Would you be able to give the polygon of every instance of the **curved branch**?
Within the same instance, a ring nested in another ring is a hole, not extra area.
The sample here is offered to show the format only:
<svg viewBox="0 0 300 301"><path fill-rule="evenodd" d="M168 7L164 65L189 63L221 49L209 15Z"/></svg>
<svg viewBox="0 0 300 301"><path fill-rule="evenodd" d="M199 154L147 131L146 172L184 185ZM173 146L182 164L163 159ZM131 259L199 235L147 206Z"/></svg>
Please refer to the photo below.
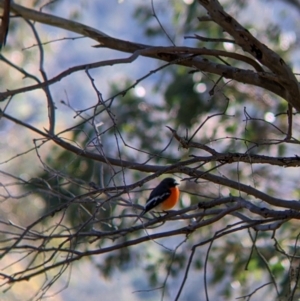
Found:
<svg viewBox="0 0 300 301"><path fill-rule="evenodd" d="M133 53L139 50L147 50L140 55L170 62L174 62L177 64L198 69L204 72L208 72L241 82L252 85L264 88L286 99L286 91L280 83L280 79L277 78L277 75L272 75L265 72L256 73L249 70L245 70L215 63L199 57L191 57L187 58L186 55L183 55L175 53L164 53L170 47L161 47L161 51L153 52L150 51L153 46L136 43L113 38L100 31L77 22L72 21L26 8L22 6L12 3L10 10L26 19L61 28L84 35L99 42L101 46L125 52ZM258 70L260 65L252 61L252 65ZM247 63L250 63L250 59L243 56ZM0 0L0 7L3 7L4 1ZM1 98L11 95L3 93ZM233 58L238 56L231 54L232 59ZM212 53L210 49L206 51ZM203 53L204 50L198 50ZM216 55L214 54L205 54L208 55ZM226 55L225 50L223 55Z"/></svg>
<svg viewBox="0 0 300 301"><path fill-rule="evenodd" d="M207 180L211 182L232 188L238 191L240 191L253 196L258 199L262 200L271 205L285 208L289 208L297 210L300 210L300 202L293 200L285 200L273 197L254 188L252 186L243 184L236 181L231 180L221 176L217 176L209 173L200 171L193 168L187 167L179 167L177 171L186 174L195 178L199 178Z"/></svg>
<svg viewBox="0 0 300 301"><path fill-rule="evenodd" d="M224 11L218 0L199 0L199 2L208 12L212 20L233 37L236 44L240 46L244 51L248 53L268 68L278 76L278 83L284 87L287 95L284 98L296 109L300 112L300 87L298 82L290 67L288 66L280 56L258 40L247 30L231 16Z"/></svg>
<svg viewBox="0 0 300 301"><path fill-rule="evenodd" d="M104 33L91 27L82 24L74 21L69 20L45 13L31 9L25 7L17 4L11 1L10 7L10 11L17 15L21 16L25 19L27 19L48 25L56 27L80 34L85 36L87 31L96 34L94 35L109 36ZM5 3L5 0L0 0L0 7L3 8Z"/></svg>

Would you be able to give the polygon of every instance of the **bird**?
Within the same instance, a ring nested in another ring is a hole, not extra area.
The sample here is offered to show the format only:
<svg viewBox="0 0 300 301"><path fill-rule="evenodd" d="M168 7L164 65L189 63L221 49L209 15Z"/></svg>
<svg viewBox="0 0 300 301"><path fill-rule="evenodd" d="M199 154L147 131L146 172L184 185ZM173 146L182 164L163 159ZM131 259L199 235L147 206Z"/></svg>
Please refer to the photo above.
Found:
<svg viewBox="0 0 300 301"><path fill-rule="evenodd" d="M146 213L154 208L156 208L160 209L164 211L169 210L174 207L177 203L179 199L180 192L178 187L177 186L179 185L174 178L169 177L164 179L154 188L150 194L149 198L147 200L143 210L139 216L139 218L143 216Z"/></svg>

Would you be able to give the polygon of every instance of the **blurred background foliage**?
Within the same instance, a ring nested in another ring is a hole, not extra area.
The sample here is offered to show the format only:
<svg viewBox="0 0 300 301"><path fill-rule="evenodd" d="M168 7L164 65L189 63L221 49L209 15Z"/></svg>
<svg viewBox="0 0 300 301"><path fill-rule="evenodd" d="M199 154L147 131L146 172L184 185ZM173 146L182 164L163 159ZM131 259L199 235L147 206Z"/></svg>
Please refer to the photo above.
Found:
<svg viewBox="0 0 300 301"><path fill-rule="evenodd" d="M275 95L261 89L226 80L213 75L178 66L170 66L146 79L125 93L121 93L134 84L137 78L128 73L126 78L110 83L105 103L109 108L109 113L101 104L85 113L90 116L95 115L94 123L81 121L68 132L68 139L96 152L130 161L167 165L205 152L196 149L186 150L179 148L166 126L173 128L182 136L190 137L197 132L192 141L210 145L219 152L250 152L278 156L288 155L292 152L290 146L276 141L284 139L287 129L286 102ZM264 233L258 233L258 248L254 251L249 234L239 232L216 241L209 253L209 285L218 287L217 291L224 299L231 300L234 288L247 295L258 283L271 281L271 273L279 283L279 292L285 291L288 275L285 255L274 250L274 241ZM56 146L50 146L42 155L43 169L36 169L24 187L26 191L33 191L43 203L41 215L69 202L72 197L87 193L93 189L92 183L100 187L108 185L122 185L125 176L128 183L146 176L140 172L123 170L72 154ZM151 45L184 45L239 52L234 44L211 41L207 42L192 38L195 34L209 38L230 38L214 23L197 20L206 17L206 13L196 1L172 1L154 1L156 17L160 20L162 27L155 19L150 2L136 3L132 17L144 33L145 43ZM177 252L142 246L138 249L123 248L106 256L97 264L99 273L110 279L117 268L124 272L142 263L151 288L162 285L167 274L173 279L182 279L192 245L209 237L219 229L232 222L232 217L227 216L218 223L200 230L188 239ZM268 19L265 23L257 22L257 17L249 18L250 1L221 1L227 11L235 16L255 36L282 56L285 61L297 66L300 57L290 57L299 45L298 39L288 41L288 48L283 42L286 26L281 26L289 16L290 6L278 1L276 8L283 17L280 23L274 18ZM100 208L97 204L103 196L98 197L91 202L72 204L64 214L65 223L72 225L73 231L90 231L95 228L103 231L131 226L132 219L118 217L132 212L132 208L118 205L117 201L108 203ZM286 179L279 173L272 174L272 167L260 166L242 168L234 164L224 166L214 171L249 184L257 178L256 185L263 190L275 196L279 187L284 187ZM229 189L204 181L198 184L183 182L181 186L185 202L181 201L180 207L229 193ZM9 42L0 58L4 62L3 57L18 48L24 48L22 21L18 18L12 18ZM289 245L288 238L292 241L298 233L292 221L276 233L277 242ZM80 21L85 9L84 1L78 1L69 14L71 19ZM143 204L149 193L149 190L121 196L135 203ZM31 68L32 58L37 53L36 49L30 52L24 51L19 62L25 68ZM193 262L194 271L203 271L206 250L201 250ZM56 1L46 7L48 12L55 12L65 6L64 1ZM298 189L296 183L279 192L297 194ZM14 86L11 80L0 76L1 85L8 88ZM119 242L138 237L141 233L134 232L121 238ZM224 58L227 64L244 67L243 63ZM38 117L36 112L27 116L32 121ZM141 65L145 75L152 69ZM42 1L35 1L32 5L38 9ZM274 288L271 284L266 288L267 292L273 292ZM212 164L203 167L205 171L214 168ZM53 51L45 45L47 56ZM102 240L98 244L103 247L107 242ZM295 130L300 126L296 119ZM95 224L94 215L100 222ZM35 43L31 39L26 45ZM156 67L160 66L162 62L156 62ZM55 193L44 193L49 189ZM217 62L217 58L207 57ZM298 26L299 20L293 20ZM26 0L23 5L29 6ZM299 30L295 28L296 36ZM82 244L81 240L75 243ZM99 121L102 125L97 127Z"/></svg>

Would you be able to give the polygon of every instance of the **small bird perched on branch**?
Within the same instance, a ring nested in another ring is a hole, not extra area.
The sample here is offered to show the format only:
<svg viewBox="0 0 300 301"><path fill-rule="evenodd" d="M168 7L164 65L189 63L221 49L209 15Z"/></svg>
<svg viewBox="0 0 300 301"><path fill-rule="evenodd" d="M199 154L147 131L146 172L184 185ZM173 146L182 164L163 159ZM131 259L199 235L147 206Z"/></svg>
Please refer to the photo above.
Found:
<svg viewBox="0 0 300 301"><path fill-rule="evenodd" d="M165 178L153 189L147 201L143 211L141 213L138 218L142 217L143 215L154 208L157 208L163 211L168 210L169 210L174 207L177 203L179 199L180 192L178 187L177 186L179 185L174 178Z"/></svg>

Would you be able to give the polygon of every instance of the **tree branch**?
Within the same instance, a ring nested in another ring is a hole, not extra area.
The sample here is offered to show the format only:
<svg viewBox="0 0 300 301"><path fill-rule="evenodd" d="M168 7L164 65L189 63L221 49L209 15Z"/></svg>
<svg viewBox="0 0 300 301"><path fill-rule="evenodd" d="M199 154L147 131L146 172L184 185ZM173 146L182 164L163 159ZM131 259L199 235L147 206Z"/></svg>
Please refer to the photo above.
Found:
<svg viewBox="0 0 300 301"><path fill-rule="evenodd" d="M291 69L278 54L273 51L252 36L252 34L247 30L231 16L225 12L223 8L217 0L197 0L208 12L213 21L219 25L224 30L230 34L234 39L236 44L240 46L245 52L247 52L256 59L273 72L277 77L278 84L284 87L286 96L284 98L296 109L300 112L300 94L299 85L297 80Z"/></svg>
<svg viewBox="0 0 300 301"><path fill-rule="evenodd" d="M173 47L175 51L170 50L171 47L160 47L160 50L155 51L151 51L152 46L138 43L134 43L110 37L104 33L79 23L26 8L22 6L12 3L11 10L24 18L39 22L78 33L91 38L99 42L101 47L105 47L125 52L134 53L139 50L146 50L140 55L170 62L176 62L176 64L182 65L200 70L204 72L210 72L231 79L248 84L264 88L284 98L287 96L286 91L281 84L280 80L277 75L264 72L254 72L212 62L199 56L204 49L197 53L195 48L193 53L199 55L195 58L191 57L187 59L186 55L178 54L176 51L177 47ZM252 64L257 70L261 70L258 64L249 58L244 57L247 62ZM8 92L0 95L2 100L12 94ZM215 55L213 50L206 50L206 55ZM4 6L4 0L0 0L0 7ZM235 54L229 55L234 58L241 58ZM25 92L25 90L18 89L15 93ZM34 87L29 90L38 88L38 84ZM293 106L297 109L297 106Z"/></svg>

